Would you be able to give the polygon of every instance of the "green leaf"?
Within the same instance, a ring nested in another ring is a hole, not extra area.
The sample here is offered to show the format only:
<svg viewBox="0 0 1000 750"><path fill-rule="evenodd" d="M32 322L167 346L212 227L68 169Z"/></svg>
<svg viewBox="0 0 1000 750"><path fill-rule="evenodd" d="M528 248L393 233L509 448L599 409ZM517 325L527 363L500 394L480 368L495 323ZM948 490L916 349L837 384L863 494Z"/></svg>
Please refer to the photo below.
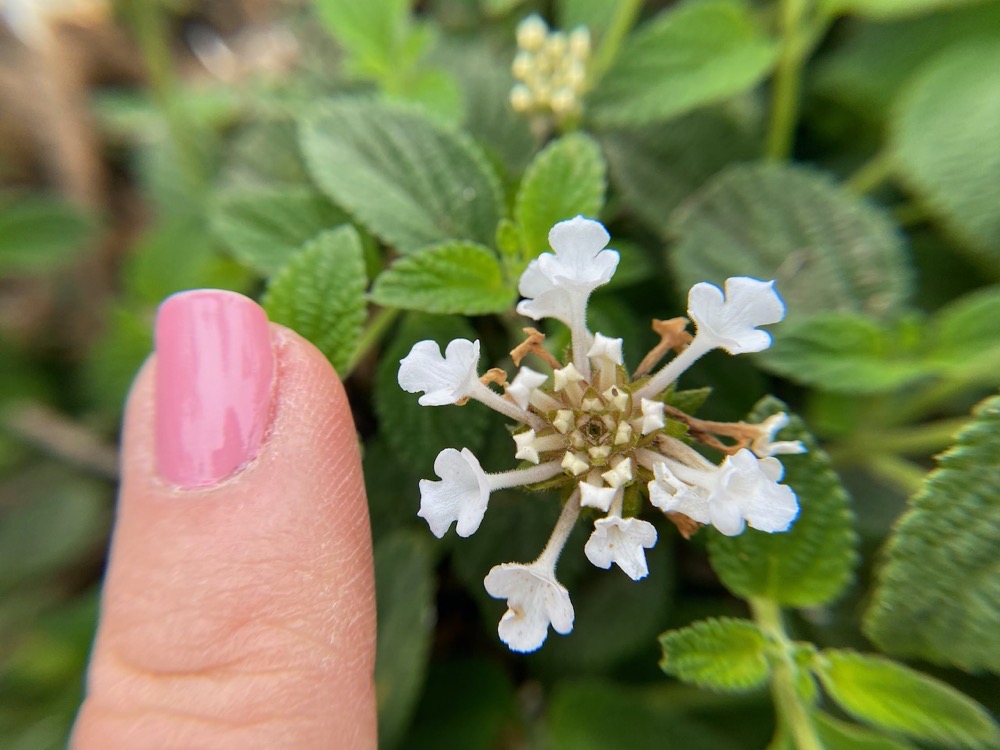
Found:
<svg viewBox="0 0 1000 750"><path fill-rule="evenodd" d="M84 363L82 380L88 403L116 418L122 409L129 389L139 369L153 348L152 320L124 307L116 307L107 312L103 333L93 342Z"/></svg>
<svg viewBox="0 0 1000 750"><path fill-rule="evenodd" d="M472 242L451 241L435 245L402 257L376 278L372 291L372 299L380 305L433 313L459 313L469 315L508 311L515 299L515 290L506 283L495 253L487 248Z"/></svg>
<svg viewBox="0 0 1000 750"><path fill-rule="evenodd" d="M57 198L38 195L11 195L0 196L0 273L44 273L70 261L92 241L96 227L95 219Z"/></svg>
<svg viewBox="0 0 1000 750"><path fill-rule="evenodd" d="M672 232L678 238L669 259L683 290L702 280L721 285L727 277L741 275L777 280L777 288L787 305L788 319L829 311L858 312L878 318L899 309L909 298L911 282L907 253L894 223L878 209L844 190L823 173L803 167L758 163L731 166L714 178L671 217Z"/></svg>
<svg viewBox="0 0 1000 750"><path fill-rule="evenodd" d="M743 598L766 597L787 606L804 607L826 604L841 594L850 582L856 559L857 539L848 497L828 458L797 416L790 415L790 425L779 434L782 440L802 440L809 452L799 455L784 455L779 458L786 471L782 481L795 491L800 505L800 512L789 532L770 534L749 529L737 537L727 537L714 532L708 539L711 564L724 584L735 594ZM748 418L749 422L758 422L775 413L789 409L774 397L766 397L757 404Z"/></svg>
<svg viewBox="0 0 1000 750"><path fill-rule="evenodd" d="M302 245L322 231L345 223L348 219L345 213L313 189L303 186L290 186L273 189L258 189L234 191L219 194L209 209L212 231L237 259L262 275L268 276L279 270Z"/></svg>
<svg viewBox="0 0 1000 750"><path fill-rule="evenodd" d="M440 451L447 447L459 448L466 447L475 452L482 445L487 434L486 428L491 412L484 406L475 402L460 406L429 407L418 405L418 394L403 392L398 383L399 362L418 340L434 340L444 349L448 342L456 338L477 339L476 332L462 318L408 314L394 339L381 356L376 377L374 398L380 433L400 459L421 476L431 478L434 459ZM415 484L411 489L416 507L418 492Z"/></svg>
<svg viewBox="0 0 1000 750"><path fill-rule="evenodd" d="M345 373L355 353L366 317L365 289L367 285L360 237L352 226L346 226L339 229L323 232L306 244L270 282L263 303L271 321L288 326L314 343L340 373Z"/></svg>
<svg viewBox="0 0 1000 750"><path fill-rule="evenodd" d="M586 26L591 33L592 47L596 46L614 18L617 3L610 3L605 0L560 0L557 5L558 28L569 31L581 26Z"/></svg>
<svg viewBox="0 0 1000 750"><path fill-rule="evenodd" d="M522 248L522 265L512 270L512 275L518 276L529 261L549 249L548 234L555 223L580 215L596 218L603 206L606 183L606 166L598 144L590 137L581 133L574 133L553 141L540 152L528 166L517 194L514 210L514 218L520 229Z"/></svg>
<svg viewBox="0 0 1000 750"><path fill-rule="evenodd" d="M339 0L314 0L319 17L328 30L351 55L351 66L356 74L381 76L388 74L397 58L399 49L405 38L408 24L410 0L366 0L362 2L343 2Z"/></svg>
<svg viewBox="0 0 1000 750"><path fill-rule="evenodd" d="M812 714L815 728L825 750L913 750L911 745L896 740L871 731L865 728L837 719L822 712L817 711Z"/></svg>
<svg viewBox="0 0 1000 750"><path fill-rule="evenodd" d="M374 553L378 623L375 676L380 747L391 748L398 744L413 714L425 677L430 650L434 616L434 583L432 558L427 546L426 535L411 531L398 531L386 537L375 546Z"/></svg>
<svg viewBox="0 0 1000 750"><path fill-rule="evenodd" d="M973 3L981 2L984 0L822 0L821 4L823 12L831 15L842 14L851 14L879 20L883 20L930 13L935 11L946 10Z"/></svg>
<svg viewBox="0 0 1000 750"><path fill-rule="evenodd" d="M1000 745L1000 730L984 708L949 685L882 657L868 656L845 650L825 650L815 663L815 670L825 690L846 712L863 721L885 729L951 747L970 748L994 748Z"/></svg>
<svg viewBox="0 0 1000 750"><path fill-rule="evenodd" d="M956 445L939 458L939 467L931 473L889 539L872 602L865 619L865 631L880 647L895 655L920 657L936 663L951 664L967 670L1000 670L1000 559L996 554L1000 544L1000 396L988 399L976 409L974 421L959 434Z"/></svg>
<svg viewBox="0 0 1000 750"><path fill-rule="evenodd" d="M731 618L706 620L678 630L669 631L659 636L663 653L660 665L664 672L681 680L709 689L727 692L739 692L759 687L768 680L770 669L765 653L766 641L758 627L750 621Z"/></svg>
<svg viewBox="0 0 1000 750"><path fill-rule="evenodd" d="M587 99L587 110L601 126L631 126L678 116L699 107L731 97L756 85L770 72L777 58L777 46L758 25L749 6L738 0L706 0L684 4L666 10L627 39L611 68Z"/></svg>
<svg viewBox="0 0 1000 750"><path fill-rule="evenodd" d="M1000 302L1000 286L992 286L964 296L939 310L932 320L928 338L927 358L955 377L987 383L1000 383Z"/></svg>
<svg viewBox="0 0 1000 750"><path fill-rule="evenodd" d="M250 274L233 259L220 253L215 239L208 233L204 216L183 215L168 218L152 227L132 248L123 269L129 301L147 305L155 305L171 294L188 289L203 288L229 289L244 292L251 283Z"/></svg>
<svg viewBox="0 0 1000 750"><path fill-rule="evenodd" d="M776 328L773 346L760 356L761 363L768 369L797 382L840 393L877 393L891 391L934 373L936 368L922 360L912 336L905 336L905 322L897 325L896 330L889 330L867 317L849 313L824 313L804 320L794 321Z"/></svg>
<svg viewBox="0 0 1000 750"><path fill-rule="evenodd" d="M1000 68L1000 49L992 40L954 48L943 53L926 66L902 95L890 134L890 143L902 178L968 247L974 258L995 275L1000 256L1000 212L996 208L997 176L1000 172L1000 140L997 136L997 124L1000 120L1000 79L991 73Z"/></svg>
<svg viewBox="0 0 1000 750"><path fill-rule="evenodd" d="M758 155L761 149L759 136L749 128L738 123L734 117L718 107L697 111L667 123L658 123L639 128L609 131L602 139L609 164L613 183L621 192L623 209L634 214L661 233L668 233L670 213L721 169L734 162L750 160Z"/></svg>
<svg viewBox="0 0 1000 750"><path fill-rule="evenodd" d="M314 180L337 204L345 207L375 234L404 253L446 240L464 239L490 245L500 217L501 198L497 178L478 148L464 135L446 130L420 113L362 100L344 99L323 103L303 122L301 135L304 154Z"/></svg>

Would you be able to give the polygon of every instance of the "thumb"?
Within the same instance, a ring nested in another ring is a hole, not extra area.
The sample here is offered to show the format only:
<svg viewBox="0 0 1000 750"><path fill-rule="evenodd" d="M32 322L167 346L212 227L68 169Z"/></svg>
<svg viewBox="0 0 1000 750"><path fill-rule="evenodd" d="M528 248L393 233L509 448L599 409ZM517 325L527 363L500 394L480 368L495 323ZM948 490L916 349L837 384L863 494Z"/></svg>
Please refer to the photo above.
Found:
<svg viewBox="0 0 1000 750"><path fill-rule="evenodd" d="M174 295L162 305L157 319L156 352L138 376L126 407L122 485L99 629L88 677L87 696L74 728L73 748L375 748L373 671L375 622L370 533L355 434L345 395L334 371L316 349L287 329L268 323L262 310L247 298L228 292L201 290Z"/></svg>

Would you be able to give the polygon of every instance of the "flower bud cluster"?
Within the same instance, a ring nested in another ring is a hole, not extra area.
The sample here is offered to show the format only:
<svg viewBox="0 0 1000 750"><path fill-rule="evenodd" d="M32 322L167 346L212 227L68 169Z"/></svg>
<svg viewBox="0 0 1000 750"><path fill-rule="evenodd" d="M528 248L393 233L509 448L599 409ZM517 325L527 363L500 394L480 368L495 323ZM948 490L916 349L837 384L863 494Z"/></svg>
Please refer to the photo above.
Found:
<svg viewBox="0 0 1000 750"><path fill-rule="evenodd" d="M770 335L758 327L782 320L785 310L771 283L743 277L729 278L722 289L707 283L696 284L689 292L688 316L696 323L696 335L687 335L685 317L653 324L663 339L631 377L624 366L622 340L587 330L586 310L590 294L613 277L620 256L606 247L610 237L601 223L580 217L556 224L548 236L553 250L532 261L520 278L518 312L533 319L554 318L571 328L570 359L563 364L542 347L542 334L527 328L528 340L510 354L520 368L510 383L493 372L479 378L479 341L453 340L442 354L436 342L420 341L400 363L399 384L405 391L423 393L418 402L432 407L478 400L520 424L513 432L514 456L522 465L507 472L487 473L469 450L444 449L434 463L438 480L420 480L420 513L436 536L442 537L454 523L459 536L473 535L484 518L492 491L514 487L563 489L563 511L544 550L534 562L495 565L484 581L487 592L509 604L498 628L500 638L515 652L540 648L550 627L561 634L572 630L574 612L569 594L556 578L556 562L583 508L599 515L583 551L591 564L606 569L615 564L634 581L649 574L644 552L655 545L658 535L652 523L625 513L624 493L633 486L688 535L708 523L726 535L741 534L748 525L764 533L786 532L799 513L795 492L780 482L784 470L776 455L803 452L802 443L775 439L788 422L785 414L776 414L759 424L704 422L669 405L669 395L678 377L703 354L719 347L733 354L760 351L770 346ZM699 441L726 455L717 466L689 444ZM522 358L534 354L550 372L545 374L521 363ZM677 354L657 372L648 373L671 349ZM489 386L498 381L506 385L503 396Z"/></svg>
<svg viewBox="0 0 1000 750"><path fill-rule="evenodd" d="M520 22L516 34L518 49L511 69L517 82L511 90L510 101L514 110L521 113L552 114L559 120L577 116L582 112L582 99L587 83L587 66L590 55L590 33L586 27L579 27L568 34L561 31L551 31L539 15L533 14Z"/></svg>

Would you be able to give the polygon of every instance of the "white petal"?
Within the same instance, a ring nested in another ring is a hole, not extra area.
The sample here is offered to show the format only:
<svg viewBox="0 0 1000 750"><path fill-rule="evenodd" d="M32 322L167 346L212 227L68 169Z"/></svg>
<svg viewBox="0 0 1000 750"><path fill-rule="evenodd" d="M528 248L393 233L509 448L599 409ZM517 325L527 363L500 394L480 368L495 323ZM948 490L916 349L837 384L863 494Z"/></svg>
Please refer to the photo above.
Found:
<svg viewBox="0 0 1000 750"><path fill-rule="evenodd" d="M639 580L648 574L648 568L645 557L644 549L653 547L656 543L657 535L654 527L650 523L634 518L623 519L615 516L597 520L593 532L585 546L585 553L589 561L596 566L606 569L614 562L633 580Z"/></svg>
<svg viewBox="0 0 1000 750"><path fill-rule="evenodd" d="M599 487L588 482L582 482L579 484L580 494L580 506L597 508L604 512L608 512L612 502L616 493L616 489L612 487Z"/></svg>
<svg viewBox="0 0 1000 750"><path fill-rule="evenodd" d="M446 533L452 522L456 522L456 532L463 537L468 537L478 529L486 512L490 493L487 476L473 453L467 449L457 450L449 448L440 452L435 459L434 470L442 481L423 480L419 482L421 497L421 506L417 515L425 519L433 533L440 538Z"/></svg>
<svg viewBox="0 0 1000 750"><path fill-rule="evenodd" d="M512 563L507 563L493 567L484 580L485 589L492 597L507 600L508 609L500 620L498 631L501 640L514 651L527 652L537 650L546 639L549 625L558 633L565 634L573 630L574 610L567 591L554 577L554 572L550 568Z"/></svg>
<svg viewBox="0 0 1000 750"><path fill-rule="evenodd" d="M520 408L527 410L529 405L532 392L540 386L547 380L547 376L526 366L522 366L513 380L506 388L506 393L511 396Z"/></svg>
<svg viewBox="0 0 1000 750"><path fill-rule="evenodd" d="M587 356L591 358L602 358L610 361L617 365L623 364L623 356L622 351L623 339L619 338L610 338L605 336L598 331L594 336L594 340L593 344L587 352Z"/></svg>
<svg viewBox="0 0 1000 750"><path fill-rule="evenodd" d="M743 532L746 525L739 505L734 499L726 497L721 499L713 499L709 506L711 523L718 531L727 536L736 536Z"/></svg>
<svg viewBox="0 0 1000 750"><path fill-rule="evenodd" d="M519 280L519 293L526 298L517 305L518 312L534 319L555 318L571 326L577 321L582 321L589 295L596 288L608 282L614 273L619 260L618 252L604 249L610 237L599 222L578 216L555 225L550 232L549 241L556 253L544 253L530 263Z"/></svg>
<svg viewBox="0 0 1000 750"><path fill-rule="evenodd" d="M478 377L479 341L471 342L464 339L457 339L449 342L443 357L436 342L428 340L417 342L406 357L400 361L398 381L401 388L409 393L425 392L418 402L425 406L437 406L455 403L468 395Z"/></svg>
<svg viewBox="0 0 1000 750"><path fill-rule="evenodd" d="M647 435L657 430L662 429L665 425L664 413L665 403L644 398L641 401L641 406L643 418L642 423L642 434Z"/></svg>
<svg viewBox="0 0 1000 750"><path fill-rule="evenodd" d="M654 467L654 480L649 482L648 486L651 503L664 512L679 512L700 523L706 524L710 522L709 503L709 493L705 488L690 485L677 478L664 463L656 463Z"/></svg>
<svg viewBox="0 0 1000 750"><path fill-rule="evenodd" d="M725 460L720 468L722 475L718 492L720 503L734 502L739 508L741 514L752 527L770 533L787 531L798 514L799 508L797 498L791 488L776 481L783 474L780 462L774 458L757 459L748 449L742 449ZM713 495L712 504L718 502Z"/></svg>
<svg viewBox="0 0 1000 750"><path fill-rule="evenodd" d="M689 292L689 315L696 323L698 336L707 338L716 346L735 354L761 351L771 344L770 334L757 330L758 326L774 323L783 319L785 311L784 305L774 288L774 281L765 282L746 277L733 277L725 281L725 295L717 286L704 282L694 285Z"/></svg>

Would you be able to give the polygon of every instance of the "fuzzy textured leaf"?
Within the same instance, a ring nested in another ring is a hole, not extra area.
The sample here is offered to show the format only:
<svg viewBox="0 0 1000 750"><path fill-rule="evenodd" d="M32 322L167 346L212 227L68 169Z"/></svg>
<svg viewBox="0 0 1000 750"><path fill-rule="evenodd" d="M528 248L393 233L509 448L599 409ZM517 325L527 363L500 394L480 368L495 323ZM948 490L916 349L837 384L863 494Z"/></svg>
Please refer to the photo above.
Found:
<svg viewBox="0 0 1000 750"><path fill-rule="evenodd" d="M940 457L938 468L930 474L890 538L872 602L865 621L865 631L882 649L897 655L923 658L936 663L954 665L964 669L1000 671L1000 559L996 554L1000 546L1000 395L983 402L976 410L974 421L959 434L956 445Z"/></svg>
<svg viewBox="0 0 1000 750"><path fill-rule="evenodd" d="M455 241L442 243L402 257L376 278L371 297L380 305L433 313L459 313L469 315L478 315L509 310L515 298L515 289L506 283L496 255L493 251L476 243Z"/></svg>
<svg viewBox="0 0 1000 750"><path fill-rule="evenodd" d="M721 169L734 162L750 160L760 153L759 136L737 122L735 118L719 108L706 108L669 122L652 124L641 128L614 130L604 134L602 140L609 165L613 184L621 191L623 207L663 234L668 233L670 213Z"/></svg>
<svg viewBox="0 0 1000 750"><path fill-rule="evenodd" d="M926 66L903 94L890 133L890 143L902 178L968 247L972 256L995 274L1000 258L1000 213L997 209L996 197L1000 184L1000 141L997 131L1000 120L1000 78L992 73L1000 68L1000 50L994 40L961 46L942 53Z"/></svg>
<svg viewBox="0 0 1000 750"><path fill-rule="evenodd" d="M587 110L601 126L637 125L678 116L699 107L719 101L746 90L760 82L772 68L777 58L777 45L758 25L749 6L738 0L707 0L697 3L688 3L666 10L627 39L611 68L588 98Z"/></svg>
<svg viewBox="0 0 1000 750"><path fill-rule="evenodd" d="M607 176L606 165L598 144L586 134L574 133L552 142L536 156L527 169L517 194L514 210L514 218L520 228L522 264L513 275L518 275L528 261L549 250L548 234L555 223L581 215L595 219L603 207Z"/></svg>
<svg viewBox="0 0 1000 750"><path fill-rule="evenodd" d="M860 654L849 650L826 650L817 659L815 670L827 694L848 713L861 720L884 729L950 747L965 748L994 748L1000 745L1000 729L982 706L947 684L885 658Z"/></svg>
<svg viewBox="0 0 1000 750"><path fill-rule="evenodd" d="M351 55L353 66L359 73L385 74L391 68L407 27L410 0L366 0L362 2L344 2L340 0L314 0L319 17L328 30Z"/></svg>
<svg viewBox="0 0 1000 750"><path fill-rule="evenodd" d="M343 206L373 233L405 253L445 240L462 239L491 244L500 216L501 197L497 177L478 148L466 135L447 130L418 112L361 99L339 99L320 104L302 124L301 136L304 155L314 181L339 205Z"/></svg>
<svg viewBox="0 0 1000 750"><path fill-rule="evenodd" d="M385 537L374 548L374 559L378 623L376 665L374 677L377 695L380 747L393 747L398 744L415 709L426 674L434 620L434 583L432 558L424 535L411 531L397 531Z"/></svg>
<svg viewBox="0 0 1000 750"><path fill-rule="evenodd" d="M343 224L348 221L347 215L318 192L308 186L290 186L273 189L258 189L231 191L220 194L210 207L210 219L212 232L238 260L263 275L268 276L278 271L301 246L320 232Z"/></svg>
<svg viewBox="0 0 1000 750"><path fill-rule="evenodd" d="M398 457L423 478L433 478L432 469L434 459L442 449L467 447L474 452L483 444L490 412L485 406L475 402L460 406L429 407L418 405L418 395L404 392L398 384L399 362L418 340L435 340L443 349L454 338L477 339L476 333L465 320L457 317L430 316L412 313L407 315L392 342L381 355L376 376L374 402L380 425L380 432ZM414 514L418 507L418 487L412 486Z"/></svg>
<svg viewBox="0 0 1000 750"><path fill-rule="evenodd" d="M789 319L827 311L857 312L878 318L899 309L910 295L911 280L906 249L894 223L884 213L840 187L824 174L810 168L758 163L732 166L719 174L671 217L671 229L677 240L669 259L683 289L705 280L721 285L730 276L742 275L777 280L777 288L787 305Z"/></svg>
<svg viewBox="0 0 1000 750"><path fill-rule="evenodd" d="M731 618L708 619L678 630L668 631L659 637L663 653L660 665L664 672L703 688L727 692L740 692L758 687L767 681L770 669L765 653L766 640L758 627L751 621Z"/></svg>
<svg viewBox="0 0 1000 750"><path fill-rule="evenodd" d="M897 330L890 331L865 316L847 313L825 313L803 320L793 321L776 329L773 346L761 355L761 362L768 369L798 382L838 393L876 393L894 390L936 371L931 364L922 360L910 341Z"/></svg>
<svg viewBox="0 0 1000 750"><path fill-rule="evenodd" d="M339 229L324 232L306 244L270 282L263 304L271 320L288 326L313 342L330 361L338 372L345 372L355 352L366 317L365 289L367 284L360 238L353 227L347 226Z"/></svg>
<svg viewBox="0 0 1000 750"><path fill-rule="evenodd" d="M766 597L787 606L806 607L828 603L841 594L850 581L855 563L857 541L849 499L827 456L797 417L790 414L790 425L779 434L781 440L800 439L809 450L806 454L780 456L785 472L783 481L795 490L800 506L800 513L788 532L771 534L749 529L737 537L727 537L715 532L708 538L711 563L724 584L735 594L743 598ZM789 409L774 397L766 397L757 403L747 420L757 423L775 413Z"/></svg>

